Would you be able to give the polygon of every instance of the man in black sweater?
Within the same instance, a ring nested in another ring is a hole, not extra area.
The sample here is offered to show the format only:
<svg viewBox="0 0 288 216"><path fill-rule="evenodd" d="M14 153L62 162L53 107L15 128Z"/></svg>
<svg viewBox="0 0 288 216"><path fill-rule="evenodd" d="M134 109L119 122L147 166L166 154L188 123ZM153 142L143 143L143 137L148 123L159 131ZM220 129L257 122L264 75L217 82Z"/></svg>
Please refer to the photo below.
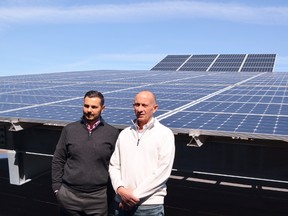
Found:
<svg viewBox="0 0 288 216"><path fill-rule="evenodd" d="M104 97L99 91L89 91L84 95L83 115L81 120L66 125L63 129L55 150L52 162L52 188L56 196L59 203L61 216L81 216L85 215L94 216L107 216L108 212L107 189L110 183L108 171L109 163L110 158L114 150L116 141L119 134L118 130L105 122L101 115L105 108L104 101Z"/></svg>

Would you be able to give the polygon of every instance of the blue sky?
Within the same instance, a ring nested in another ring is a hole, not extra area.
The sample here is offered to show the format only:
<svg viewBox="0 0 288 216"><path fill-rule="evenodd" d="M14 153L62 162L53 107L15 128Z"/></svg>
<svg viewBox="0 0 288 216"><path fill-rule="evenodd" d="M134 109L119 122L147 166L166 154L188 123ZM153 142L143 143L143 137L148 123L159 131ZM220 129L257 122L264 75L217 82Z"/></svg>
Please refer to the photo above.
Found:
<svg viewBox="0 0 288 216"><path fill-rule="evenodd" d="M288 32L288 0L233 0L179 1L153 0L147 1L129 0L118 0L112 1L104 0L0 0L0 76L72 71L109 69L118 70L149 70L168 54L220 54L273 53L277 54L275 72L288 72L288 48L287 44Z"/></svg>

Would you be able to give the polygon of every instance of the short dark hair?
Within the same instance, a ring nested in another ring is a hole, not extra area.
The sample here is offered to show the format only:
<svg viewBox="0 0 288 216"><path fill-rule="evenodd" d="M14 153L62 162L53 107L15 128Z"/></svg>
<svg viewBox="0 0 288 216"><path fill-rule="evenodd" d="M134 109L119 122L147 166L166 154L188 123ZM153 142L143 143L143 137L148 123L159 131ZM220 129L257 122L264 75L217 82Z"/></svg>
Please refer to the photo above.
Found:
<svg viewBox="0 0 288 216"><path fill-rule="evenodd" d="M84 99L87 97L91 98L96 97L98 97L101 101L101 106L105 105L104 104L104 97L102 93L98 91L92 90L89 91L85 93L87 94L84 95Z"/></svg>

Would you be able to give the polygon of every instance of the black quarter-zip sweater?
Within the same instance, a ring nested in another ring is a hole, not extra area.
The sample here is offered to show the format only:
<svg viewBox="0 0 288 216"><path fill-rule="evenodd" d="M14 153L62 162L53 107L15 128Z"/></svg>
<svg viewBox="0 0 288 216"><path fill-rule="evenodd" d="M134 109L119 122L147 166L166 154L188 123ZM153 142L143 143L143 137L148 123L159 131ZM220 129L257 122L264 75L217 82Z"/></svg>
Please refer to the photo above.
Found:
<svg viewBox="0 0 288 216"><path fill-rule="evenodd" d="M119 134L119 130L108 124L101 118L100 124L90 134L84 122L80 120L69 124L63 128L61 135L56 147L52 161L52 190L59 190L62 184L63 184L75 190L85 192L91 192L96 191L100 188L107 185L109 175L108 170L110 158L114 150L116 141Z"/></svg>

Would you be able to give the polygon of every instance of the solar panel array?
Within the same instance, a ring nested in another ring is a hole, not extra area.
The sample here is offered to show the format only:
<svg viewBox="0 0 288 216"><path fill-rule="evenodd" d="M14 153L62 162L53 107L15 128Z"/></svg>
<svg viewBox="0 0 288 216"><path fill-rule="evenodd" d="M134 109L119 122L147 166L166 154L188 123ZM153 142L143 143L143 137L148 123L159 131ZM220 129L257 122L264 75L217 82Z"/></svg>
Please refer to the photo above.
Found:
<svg viewBox="0 0 288 216"><path fill-rule="evenodd" d="M0 77L0 122L29 122L53 125L64 125L72 121L79 120L82 114L83 96L89 90L93 89L101 91L104 95L106 107L103 116L107 122L119 128L123 128L131 124L134 114L132 106L135 94L141 90L147 89L153 91L157 96L159 109L156 113L157 118L165 125L169 127L176 133L185 133L190 134L196 130L205 135L212 135L280 140L288 141L288 73L259 73L199 72L180 71L176 73L172 71L93 71L70 72L33 75Z"/></svg>
<svg viewBox="0 0 288 216"><path fill-rule="evenodd" d="M215 55L217 54L211 55L168 55L151 69L153 71L167 71L205 71L238 72L273 72L276 56L276 54L223 54Z"/></svg>

